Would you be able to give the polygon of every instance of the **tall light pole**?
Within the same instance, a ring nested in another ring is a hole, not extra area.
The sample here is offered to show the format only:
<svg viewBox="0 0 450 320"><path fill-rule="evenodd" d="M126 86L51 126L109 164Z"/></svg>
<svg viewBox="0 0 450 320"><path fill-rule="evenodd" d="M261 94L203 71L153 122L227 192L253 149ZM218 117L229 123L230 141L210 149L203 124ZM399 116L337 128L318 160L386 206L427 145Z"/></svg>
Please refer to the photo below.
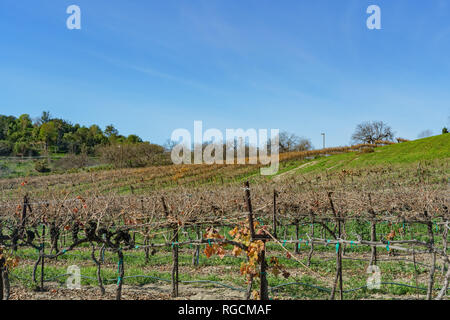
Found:
<svg viewBox="0 0 450 320"><path fill-rule="evenodd" d="M325 149L325 133L321 133L321 134L323 137L323 149Z"/></svg>

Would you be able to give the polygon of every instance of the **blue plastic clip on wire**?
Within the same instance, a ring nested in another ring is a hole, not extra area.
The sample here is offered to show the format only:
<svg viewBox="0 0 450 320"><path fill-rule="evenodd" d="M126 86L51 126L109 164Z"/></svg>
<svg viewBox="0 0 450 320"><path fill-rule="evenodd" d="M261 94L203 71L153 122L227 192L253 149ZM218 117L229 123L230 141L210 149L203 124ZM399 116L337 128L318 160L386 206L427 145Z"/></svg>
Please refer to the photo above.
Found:
<svg viewBox="0 0 450 320"><path fill-rule="evenodd" d="M336 243L336 253L338 253L340 244L338 243L340 242Z"/></svg>
<svg viewBox="0 0 450 320"><path fill-rule="evenodd" d="M288 240L284 240L283 244L283 248L286 244L286 241Z"/></svg>
<svg viewBox="0 0 450 320"><path fill-rule="evenodd" d="M299 251L301 248L301 243L302 239L299 239L298 248Z"/></svg>
<svg viewBox="0 0 450 320"><path fill-rule="evenodd" d="M118 272L119 276L118 277L117 285L119 285L122 279L120 275L120 265L123 264L123 259L121 258L118 263ZM119 250L121 250L120 248Z"/></svg>
<svg viewBox="0 0 450 320"><path fill-rule="evenodd" d="M391 250L390 249L390 244L389 240L386 247L387 251Z"/></svg>

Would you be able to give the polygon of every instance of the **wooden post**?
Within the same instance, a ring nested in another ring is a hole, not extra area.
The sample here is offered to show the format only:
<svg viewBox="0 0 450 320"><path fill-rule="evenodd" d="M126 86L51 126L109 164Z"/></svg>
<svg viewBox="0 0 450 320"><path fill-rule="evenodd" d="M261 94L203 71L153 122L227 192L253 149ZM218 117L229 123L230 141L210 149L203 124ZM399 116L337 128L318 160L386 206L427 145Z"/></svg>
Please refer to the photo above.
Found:
<svg viewBox="0 0 450 320"><path fill-rule="evenodd" d="M245 198L247 206L248 212L248 218L249 226L251 237L251 241L260 240L264 242L263 250L259 253L260 267L260 300L269 300L268 293L268 286L266 274L267 265L265 259L265 236L256 236L253 223L253 216L251 200L250 189L248 180L245 184Z"/></svg>
<svg viewBox="0 0 450 320"><path fill-rule="evenodd" d="M251 197L250 192L250 188L249 183L247 180L245 184L244 183L245 191L245 199L247 207L248 213L249 227L252 240L255 236L254 225L252 210Z"/></svg>
<svg viewBox="0 0 450 320"><path fill-rule="evenodd" d="M436 266L436 252L434 249L434 240L433 225L430 217L430 221L427 223L429 239L430 250L432 250L431 257L431 266L429 276L427 291L427 300L431 300L432 298L433 289L434 283L434 278ZM428 214L425 210L425 216L428 216Z"/></svg>
<svg viewBox="0 0 450 320"><path fill-rule="evenodd" d="M416 287L417 299L419 299L419 295L418 278L418 272L417 268L415 255L415 251L414 246L412 252L413 257L413 261L415 273L415 281Z"/></svg>
<svg viewBox="0 0 450 320"><path fill-rule="evenodd" d="M56 254L57 253L59 252L58 242L60 234L60 232L58 228L56 227L55 222L53 222L50 224L49 231L51 242L51 247L50 252L51 254L54 250Z"/></svg>
<svg viewBox="0 0 450 320"><path fill-rule="evenodd" d="M442 221L444 222L443 226L444 230L442 239L443 245L443 250L445 256L447 254L448 242L448 222L447 220ZM445 269L447 268L447 264L445 259L444 259L442 271L443 274L445 274Z"/></svg>
<svg viewBox="0 0 450 320"><path fill-rule="evenodd" d="M297 219L294 220L296 234L296 238L295 240L299 241L299 220ZM298 254L300 253L299 246L297 245L295 245L295 253Z"/></svg>
<svg viewBox="0 0 450 320"><path fill-rule="evenodd" d="M267 264L265 258L265 240L264 243L264 247L260 254L260 280L261 284L260 289L260 300L265 301L269 300L268 292L267 271Z"/></svg>
<svg viewBox="0 0 450 320"><path fill-rule="evenodd" d="M342 249L342 245L340 245L339 248L338 252L339 262L339 278L340 296L340 300L342 300L344 299L343 294L343 278L342 261L342 254L343 250ZM341 231L339 226L339 233Z"/></svg>
<svg viewBox="0 0 450 320"><path fill-rule="evenodd" d="M20 224L18 227L14 227L13 231L12 232L12 249L13 251L17 251L17 244L19 239L23 238L24 234L26 220L27 208L29 207L28 202L28 198L26 194L23 199L22 215L21 216Z"/></svg>
<svg viewBox="0 0 450 320"><path fill-rule="evenodd" d="M22 237L25 228L26 220L26 216L28 204L28 199L27 195L25 195L23 200L23 204L21 220L21 230L20 234Z"/></svg>
<svg viewBox="0 0 450 320"><path fill-rule="evenodd" d="M172 249L173 260L172 277L172 297L176 298L179 294L178 287L179 277L178 262L178 229L176 225L173 228Z"/></svg>
<svg viewBox="0 0 450 320"><path fill-rule="evenodd" d="M273 236L277 239L278 239L277 234L277 220L276 215L277 211L276 202L277 195L278 195L276 190L274 188L273 195Z"/></svg>
<svg viewBox="0 0 450 320"><path fill-rule="evenodd" d="M44 270L45 260L44 256L45 252L45 224L43 224L42 234L41 241L40 256L41 254L41 266L40 285L40 289L43 293L44 289Z"/></svg>
<svg viewBox="0 0 450 320"><path fill-rule="evenodd" d="M119 260L118 265L118 279L116 291L116 300L121 300L121 296L123 283L124 273L124 260L123 253L121 249L118 249L118 256Z"/></svg>
<svg viewBox="0 0 450 320"><path fill-rule="evenodd" d="M340 299L343 300L343 289L342 266L342 244L339 243L339 244L336 251L336 276L335 280L334 285L331 292L330 299L334 299L336 287L337 284L339 280L339 283ZM341 227L340 214L337 213L335 209L333 201L331 196L333 192L329 192L328 195L329 200L332 211L334 216L336 220L337 228L337 239L341 239Z"/></svg>
<svg viewBox="0 0 450 320"><path fill-rule="evenodd" d="M179 292L178 289L179 276L178 263L178 227L175 223L172 227L173 228L172 247L172 256L173 260L172 275L172 297L178 297ZM161 198L162 202L164 211L166 217L169 217L169 211L167 205L166 205L164 197Z"/></svg>
<svg viewBox="0 0 450 320"><path fill-rule="evenodd" d="M330 296L330 300L334 300L337 284L339 283L340 300L343 300L343 289L342 268L342 244L339 244L336 255L336 274L334 283Z"/></svg>
<svg viewBox="0 0 450 320"><path fill-rule="evenodd" d="M369 214L370 212L372 218L371 223L371 240L372 242L376 242L376 219L376 215L374 211L371 207L369 211ZM377 247L375 246L371 246L371 256L370 260L369 265L377 265ZM369 193L368 198L369 196L369 201L370 207L372 202L371 198L371 195Z"/></svg>
<svg viewBox="0 0 450 320"><path fill-rule="evenodd" d="M144 247L145 259L145 264L148 264L149 262L149 246L148 248L149 242L148 235L149 231L149 227L147 225L145 228L144 244L145 248ZM141 200L141 213L143 217L145 216L144 203L144 201L142 197ZM146 218L148 219L145 220L147 224L150 223L150 219Z"/></svg>
<svg viewBox="0 0 450 320"><path fill-rule="evenodd" d="M195 248L193 256L192 262L194 266L198 266L199 265L200 247L199 245L195 245ZM201 234L201 230L199 226L197 225L196 224L195 229L197 237L197 240L201 240L202 236Z"/></svg>
<svg viewBox="0 0 450 320"><path fill-rule="evenodd" d="M312 240L310 243L310 250L308 256L307 266L309 267L311 265L311 261L314 250L314 243ZM314 227L314 219L315 218L311 217L311 238L314 239L315 228Z"/></svg>

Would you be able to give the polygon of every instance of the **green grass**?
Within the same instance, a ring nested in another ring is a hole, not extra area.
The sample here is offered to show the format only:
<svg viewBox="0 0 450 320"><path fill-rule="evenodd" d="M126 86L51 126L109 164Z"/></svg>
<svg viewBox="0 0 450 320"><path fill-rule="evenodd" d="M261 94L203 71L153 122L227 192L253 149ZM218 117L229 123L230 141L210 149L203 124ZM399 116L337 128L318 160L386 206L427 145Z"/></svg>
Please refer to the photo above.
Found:
<svg viewBox="0 0 450 320"><path fill-rule="evenodd" d="M169 265L171 257L163 251L151 257L148 264L144 265L144 255L142 251L125 253L126 277L125 284L139 286L162 281L167 283L171 280L170 270L159 270L158 265ZM293 282L307 284L306 286L297 284L282 286L271 292L271 296L277 298L312 299L326 299L329 295L329 285L307 274L292 276L288 279L268 273L268 281L270 288ZM210 281L224 283L243 290L246 286L244 277L239 274L239 266L242 260L234 258L221 259L215 255L209 259L202 255L199 262L199 270L208 266L220 266L229 265L233 267L225 273L198 274L194 272L181 272L180 281ZM64 284L67 277L63 276L67 271L67 267L77 261L83 275L82 284L96 286L96 269L89 257L89 253L83 251L62 256L60 262L56 265L47 262L45 269L45 279ZM379 265L382 273L382 281L402 283L414 286L415 284L412 278L408 279L407 275L415 272L411 263L380 261ZM367 280L367 274L360 271L365 269L367 262L354 260L343 260L343 266L345 277L344 290L359 288L365 285ZM344 294L346 299L360 299L373 297L374 293L389 295L398 297L415 294L416 289L385 284L377 291L372 291L365 288ZM36 288L37 284L31 282L32 264L23 264L12 271L11 278L13 285L19 283L31 289ZM313 256L311 269L330 279L334 276L336 268L335 259L325 259ZM107 253L101 274L105 284L111 284L117 282L117 258ZM192 252L183 250L180 256L180 267L192 266ZM301 268L299 264L291 259L280 258L280 262L286 267L293 269ZM38 256L33 252L26 249L18 254L23 258L34 259ZM215 283L190 284L190 285L206 287L217 287ZM40 268L37 268L36 278L40 279ZM428 272L424 269L419 267L419 274ZM258 288L259 284L257 279L253 288ZM400 274L404 275L401 281L397 278ZM306 264L306 258L301 258L302 262ZM425 287L424 283L420 283L421 288Z"/></svg>
<svg viewBox="0 0 450 320"><path fill-rule="evenodd" d="M316 164L307 167L298 171L299 173L314 172L330 169L335 170L358 168L366 168L374 166L397 165L408 165L420 162L431 162L448 163L450 156L450 134L445 134L437 136L386 146L376 148L373 153L366 153L352 152L329 156L318 159Z"/></svg>
<svg viewBox="0 0 450 320"><path fill-rule="evenodd" d="M200 248L201 253L198 267L192 266L193 247L186 245L180 249L179 260L180 267L192 271L180 273L180 280L186 281L206 280L220 282L241 289L246 288L245 279L239 272L240 264L246 260L244 256L236 257L226 256L222 259L214 254L210 259L203 254L204 244ZM281 286L269 296L276 298L303 299L327 299L329 292L320 288L330 289L330 285L306 272L301 264L293 258L288 259L281 245L273 243L267 243L267 257L277 256L281 264L291 272L295 270L304 271L287 279L268 273L268 282L271 287L293 282L299 282L307 285L293 285ZM142 249L124 252L125 275L129 278L124 281L130 285L143 285L162 281L151 277L161 278L167 281L171 280L170 267L172 263L171 247L164 247L157 250L156 254L151 256L148 262L145 261L145 255ZM57 261L46 260L45 279L54 279L62 285L67 277L57 277L66 274L67 266L75 264L80 266L82 274L93 279L82 278L83 285L96 285L96 269L91 259L89 245L86 245L60 256ZM347 245L343 262L344 278L344 290L363 287L366 283L368 275L364 271L369 261L353 258L369 252L370 248L365 246L355 246L351 248ZM380 260L378 264L381 270L383 282L393 282L415 286L414 275L415 269L412 263L400 260L386 261L388 252L380 248L378 252ZM315 245L315 252L312 259L310 269L328 279L333 279L336 269L336 260L334 256L334 246ZM19 282L26 287L33 288L37 285L31 282L32 266L38 257L38 251L28 248L22 248L16 253L22 263L11 272L13 284ZM397 298L407 295L415 295L417 290L413 288L385 284L378 290L374 291L363 288L343 295L347 299L358 299L373 298L375 294L386 295ZM104 263L102 267L102 279L108 279L105 284L116 283L118 255L106 250ZM353 221L346 224L347 233L360 233L366 239L369 234L369 224ZM404 239L409 239L413 234L426 234L426 226L414 224L407 224ZM304 265L307 261L307 253L311 247L305 244L301 248L301 255L297 257ZM305 239L310 227L309 223L300 226L299 237ZM391 229L387 224L380 224L376 232L381 236ZM419 263L417 267L417 274L425 277L429 270ZM286 238L290 239L296 233L293 225L286 227ZM217 267L226 272L201 272L204 267ZM160 235L153 239L154 243L164 243L164 238ZM218 286L213 283L190 284L205 287ZM279 237L283 240L285 228L280 228ZM293 252L294 244L286 244L286 248ZM184 233L180 233L180 241L188 239ZM222 228L221 234L225 235L230 228ZM139 244L143 240L137 233L136 239ZM421 280L418 285L424 289L425 283ZM439 244L442 239L439 234L436 239ZM97 259L100 254L97 247L96 253ZM38 280L40 275L40 267L37 271ZM230 252L231 246L227 246L226 251ZM150 276L151 278L139 277L140 275ZM191 230L190 237L195 236ZM440 267L437 272L441 274Z"/></svg>
<svg viewBox="0 0 450 320"><path fill-rule="evenodd" d="M45 173L40 173L35 170L35 161L37 160L41 161L46 159L42 158L31 159L27 158L21 159L0 157L0 179L4 179L22 177L39 176L55 174L68 173L75 173L85 171L92 171L112 169L111 165L100 164L79 168L67 169L67 170L59 168L55 163L59 160L67 156L67 154L59 153L54 153L50 155L50 164L51 172ZM90 157L90 159L98 159L95 157Z"/></svg>
<svg viewBox="0 0 450 320"><path fill-rule="evenodd" d="M0 178L7 178L22 177L35 175L39 174L34 169L34 164L32 160L26 160L22 161L14 160L4 160L0 159Z"/></svg>

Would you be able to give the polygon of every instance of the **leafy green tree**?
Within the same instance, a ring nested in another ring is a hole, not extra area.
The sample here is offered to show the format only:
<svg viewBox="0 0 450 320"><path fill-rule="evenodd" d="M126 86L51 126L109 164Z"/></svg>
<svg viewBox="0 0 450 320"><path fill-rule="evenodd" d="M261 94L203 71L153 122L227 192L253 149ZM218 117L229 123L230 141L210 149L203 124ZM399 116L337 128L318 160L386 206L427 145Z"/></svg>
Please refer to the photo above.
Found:
<svg viewBox="0 0 450 320"><path fill-rule="evenodd" d="M119 134L119 132L112 124L107 126L104 131L96 124L87 127L76 124L72 124L65 120L52 117L49 111L44 111L40 117L34 123L28 114L23 114L17 118L13 116L8 116L0 115L0 155L8 155L13 154L25 156L38 154L36 150L43 150L48 151L50 148L58 152L69 152L75 154L83 153L86 155L95 153L97 147L112 145L136 145L144 143L139 136L132 134L127 137Z"/></svg>
<svg viewBox="0 0 450 320"><path fill-rule="evenodd" d="M58 131L56 126L54 122L50 121L51 122L43 123L40 127L39 136L40 140L44 142L45 144L45 151L48 151L49 147L55 144L57 140L58 136Z"/></svg>
<svg viewBox="0 0 450 320"><path fill-rule="evenodd" d="M49 122L51 119L51 115L49 111L43 111L41 116L39 120L41 121L39 122L43 124Z"/></svg>
<svg viewBox="0 0 450 320"><path fill-rule="evenodd" d="M8 156L12 153L13 147L12 143L8 141L4 140L0 140L0 156Z"/></svg>
<svg viewBox="0 0 450 320"><path fill-rule="evenodd" d="M63 139L65 142L67 146L68 150L68 152L75 154L78 154L80 151L80 145L78 142L78 140L76 134L72 132L67 132L69 133L65 133Z"/></svg>
<svg viewBox="0 0 450 320"><path fill-rule="evenodd" d="M105 133L106 137L110 138L114 136L118 136L119 133L117 129L111 124L111 125L106 126L105 131Z"/></svg>
<svg viewBox="0 0 450 320"><path fill-rule="evenodd" d="M20 156L33 156L37 154L36 150L35 150L31 144L27 142L19 141L14 144L13 151L15 155Z"/></svg>
<svg viewBox="0 0 450 320"><path fill-rule="evenodd" d="M62 119L52 119L53 124L54 123L57 130L57 136L55 145L59 153L60 152L67 152L68 150L68 145L67 141L64 140L64 135L67 133L74 132L75 130L73 125L66 121Z"/></svg>
<svg viewBox="0 0 450 320"><path fill-rule="evenodd" d="M26 131L29 130L33 128L33 125L30 116L27 114L23 114L17 119L17 123L20 131L24 132L28 132Z"/></svg>
<svg viewBox="0 0 450 320"><path fill-rule="evenodd" d="M126 139L126 142L129 143L134 144L141 143L142 141L142 139L138 136L134 134L129 135Z"/></svg>
<svg viewBox="0 0 450 320"><path fill-rule="evenodd" d="M12 116L6 116L0 115L0 140L7 140L9 131L10 130L10 126L12 126L15 124L16 118Z"/></svg>
<svg viewBox="0 0 450 320"><path fill-rule="evenodd" d="M23 114L18 118L13 121L8 123L8 129L6 139L12 142L29 142L32 140L33 126L32 122L28 114Z"/></svg>
<svg viewBox="0 0 450 320"><path fill-rule="evenodd" d="M108 141L107 137L103 134L103 132L99 126L97 125L93 125L89 127L89 130L87 143L90 148L92 148L98 145L107 143Z"/></svg>

